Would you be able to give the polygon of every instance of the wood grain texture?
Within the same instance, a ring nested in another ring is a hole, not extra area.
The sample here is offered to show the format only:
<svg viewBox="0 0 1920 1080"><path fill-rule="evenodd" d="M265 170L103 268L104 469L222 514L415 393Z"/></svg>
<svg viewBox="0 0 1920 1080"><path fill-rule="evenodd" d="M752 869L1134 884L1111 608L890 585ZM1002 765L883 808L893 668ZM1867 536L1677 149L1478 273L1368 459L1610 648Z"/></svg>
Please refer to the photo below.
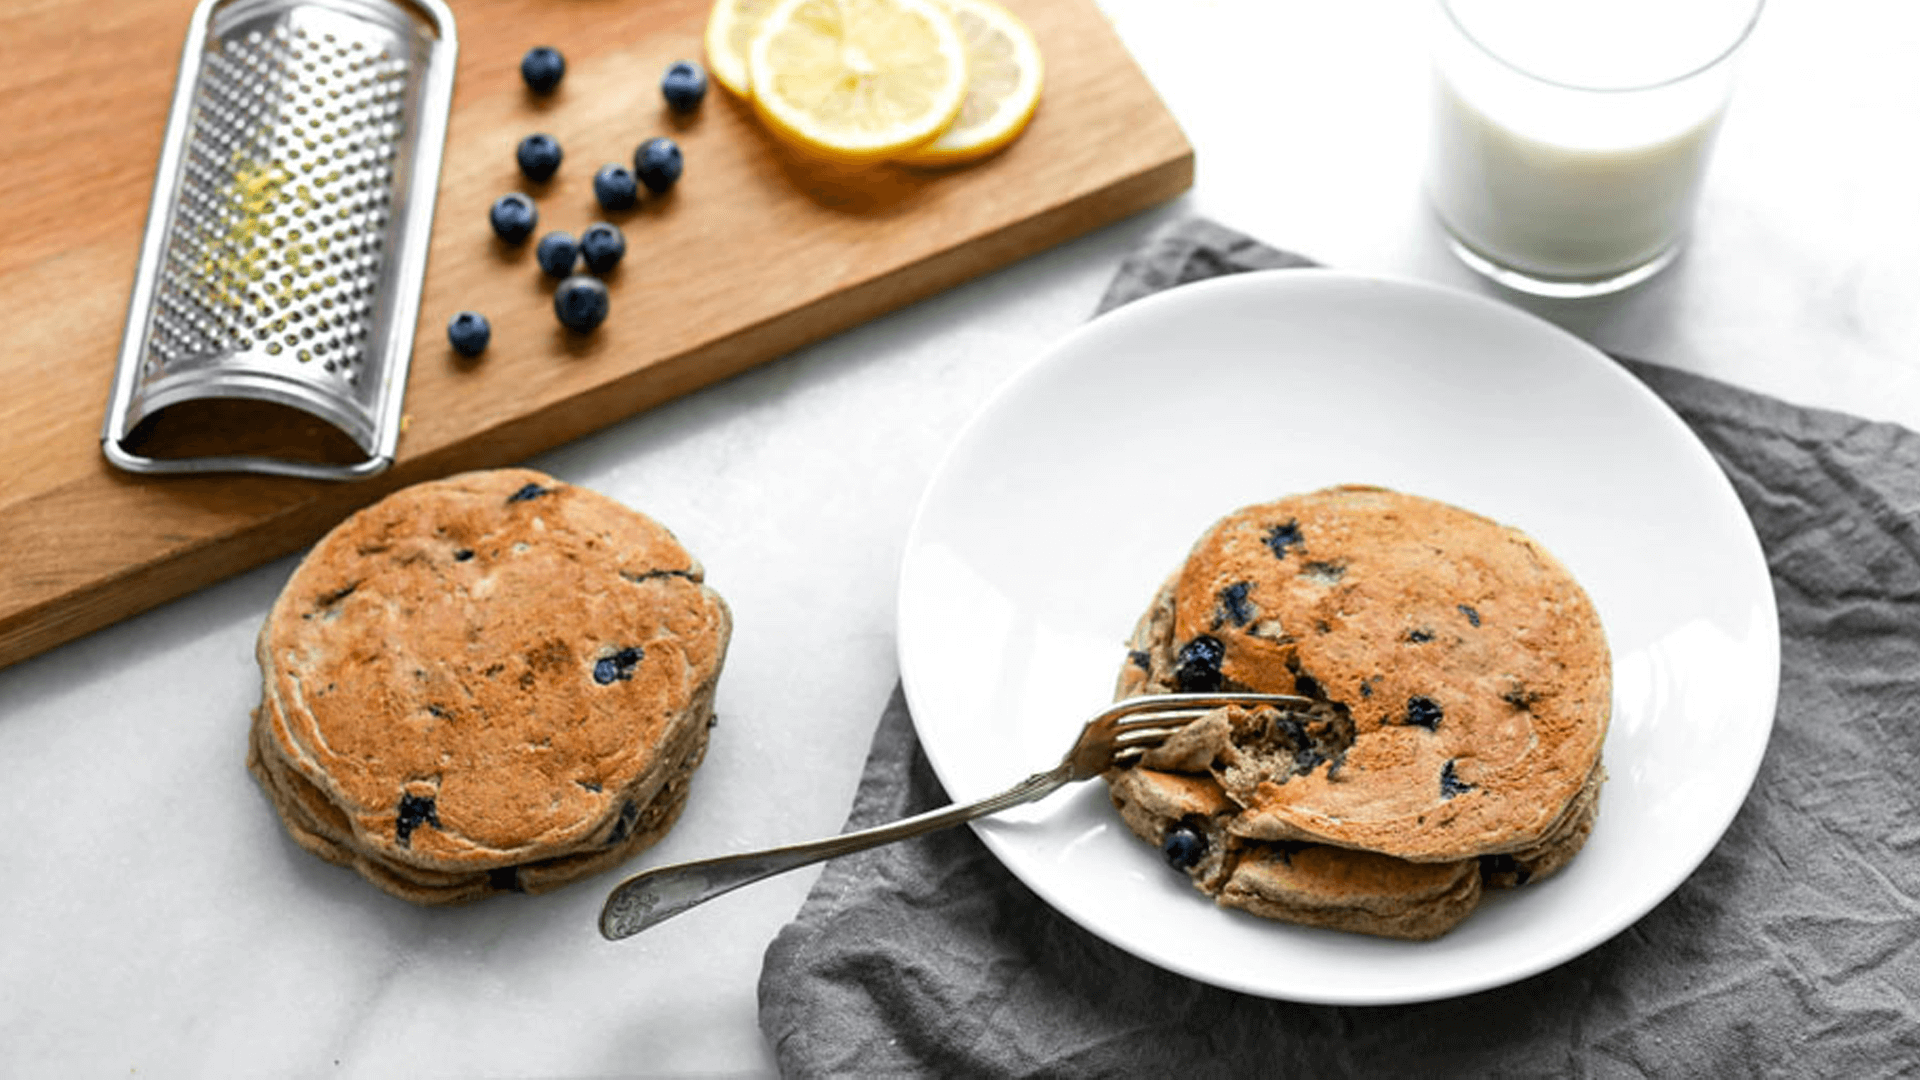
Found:
<svg viewBox="0 0 1920 1080"><path fill-rule="evenodd" d="M1169 198L1191 185L1193 155L1184 137L1091 0L1006 0L1033 28L1049 63L1042 105L1026 135L998 157L943 174L885 167L857 177L826 175L791 158L717 85L694 118L674 118L659 99L658 76L674 58L699 57L707 0L454 0L461 51L397 464L380 478L349 484L253 476L132 476L109 467L97 445L190 5L186 0L78 4L60 0L9 0L0 18L0 228L0 288L10 323L0 360L0 667L304 546L349 512L400 486L463 469L509 464ZM629 255L609 279L613 314L591 337L559 328L530 246L506 250L490 236L486 209L504 191L527 190L539 203L542 228L575 231L604 216L591 197L591 174L655 134L678 139L688 170L676 191L615 219L628 235ZM569 74L552 99L532 99L517 77L521 53L544 42L566 53ZM554 181L528 186L513 165L515 143L535 129L555 135L567 157ZM462 361L446 346L444 323L460 309L482 310L495 328L492 346L479 362Z"/></svg>

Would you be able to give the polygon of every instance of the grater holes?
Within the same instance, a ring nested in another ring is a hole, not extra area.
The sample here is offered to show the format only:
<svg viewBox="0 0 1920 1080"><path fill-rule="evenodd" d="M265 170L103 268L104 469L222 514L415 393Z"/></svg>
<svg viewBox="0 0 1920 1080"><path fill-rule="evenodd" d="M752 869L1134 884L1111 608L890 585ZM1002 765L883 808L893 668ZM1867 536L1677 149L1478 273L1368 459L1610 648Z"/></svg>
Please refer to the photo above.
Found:
<svg viewBox="0 0 1920 1080"><path fill-rule="evenodd" d="M383 229L389 221L396 147L381 142L398 136L406 65L358 40L321 42L295 22L291 34L276 26L277 44L233 42L213 66L226 76L204 94L207 136L193 156L193 183L204 209L185 222L191 244L172 258L189 275L197 254L232 263L241 271L243 291L231 304L211 290L183 334L227 334L271 355L343 372L361 361L381 272L383 242L365 232ZM284 173L271 191L230 190L226 179L245 157Z"/></svg>

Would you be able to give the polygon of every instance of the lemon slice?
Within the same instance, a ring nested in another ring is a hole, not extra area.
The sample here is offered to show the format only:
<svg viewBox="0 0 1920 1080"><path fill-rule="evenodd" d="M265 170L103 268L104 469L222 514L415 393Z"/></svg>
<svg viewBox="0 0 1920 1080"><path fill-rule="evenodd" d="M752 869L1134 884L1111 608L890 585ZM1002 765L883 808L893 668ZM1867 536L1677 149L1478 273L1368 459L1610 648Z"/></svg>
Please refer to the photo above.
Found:
<svg viewBox="0 0 1920 1080"><path fill-rule="evenodd" d="M747 55L751 41L778 0L716 0L706 26L704 43L709 70L718 82L732 92L743 97L749 94Z"/></svg>
<svg viewBox="0 0 1920 1080"><path fill-rule="evenodd" d="M950 124L961 108L968 87L965 48L952 17L933 0L782 0L764 19L748 50L749 85L755 109L773 132L801 149L834 162L857 164L885 159L932 140Z"/></svg>
<svg viewBox="0 0 1920 1080"><path fill-rule="evenodd" d="M934 141L899 155L896 160L916 166L946 166L969 162L993 153L1020 135L1037 109L1041 93L1043 65L1038 44L1022 21L992 0L940 0L952 13L967 50L969 92L955 121Z"/></svg>

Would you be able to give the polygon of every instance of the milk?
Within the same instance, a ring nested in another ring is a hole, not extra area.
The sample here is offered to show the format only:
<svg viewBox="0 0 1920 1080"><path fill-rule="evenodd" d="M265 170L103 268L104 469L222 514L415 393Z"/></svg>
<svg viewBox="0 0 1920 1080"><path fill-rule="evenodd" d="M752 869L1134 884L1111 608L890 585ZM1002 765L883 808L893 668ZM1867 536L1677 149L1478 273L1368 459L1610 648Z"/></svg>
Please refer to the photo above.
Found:
<svg viewBox="0 0 1920 1080"><path fill-rule="evenodd" d="M1555 284L1615 287L1657 270L1674 253L1692 216L1730 90L1730 49L1742 39L1757 7L1755 0L1614 0L1604 5L1539 0L1451 0L1436 45L1428 190L1436 210L1470 262L1507 281L1502 272L1518 272L1518 287L1551 292Z"/></svg>

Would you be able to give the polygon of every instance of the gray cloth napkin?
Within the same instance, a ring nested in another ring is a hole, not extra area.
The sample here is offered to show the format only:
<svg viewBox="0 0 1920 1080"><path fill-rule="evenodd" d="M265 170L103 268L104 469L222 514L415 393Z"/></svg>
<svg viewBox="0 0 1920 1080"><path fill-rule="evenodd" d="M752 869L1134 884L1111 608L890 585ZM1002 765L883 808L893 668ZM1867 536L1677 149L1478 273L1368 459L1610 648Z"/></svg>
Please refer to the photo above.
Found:
<svg viewBox="0 0 1920 1080"><path fill-rule="evenodd" d="M1763 542L1777 593L1784 647L1777 723L1755 787L1720 845L1676 893L1624 933L1575 960L1517 984L1452 1000L1398 1007L1326 1007L1277 1002L1211 987L1158 969L1085 932L1032 895L963 827L830 863L798 914L769 947L759 985L760 1023L786 1075L1091 1076L1230 1075L1920 1076L1920 525L1920 435L1896 426L1795 406L1690 374L1622 360L1688 422L1730 476ZM1311 264L1206 221L1173 224L1122 265L1101 310L1186 281L1256 268ZM948 802L921 750L897 689L880 721L847 827L860 829Z"/></svg>

